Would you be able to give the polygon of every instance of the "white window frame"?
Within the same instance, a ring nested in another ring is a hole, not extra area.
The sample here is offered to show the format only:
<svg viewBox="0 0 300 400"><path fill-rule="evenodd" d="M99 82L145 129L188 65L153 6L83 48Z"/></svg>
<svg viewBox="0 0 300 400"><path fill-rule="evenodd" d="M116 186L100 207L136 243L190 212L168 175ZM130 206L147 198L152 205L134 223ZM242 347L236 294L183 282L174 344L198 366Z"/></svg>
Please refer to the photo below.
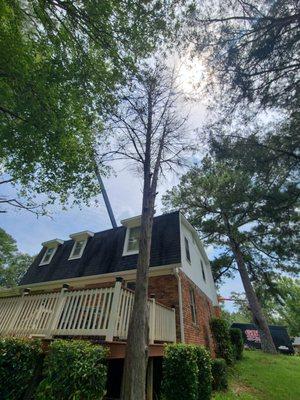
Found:
<svg viewBox="0 0 300 400"><path fill-rule="evenodd" d="M129 241L130 235L130 229L141 227L138 225L136 226L127 227L126 232L124 244L124 247L122 256L132 255L137 254L139 253L139 249L133 250L128 250Z"/></svg>
<svg viewBox="0 0 300 400"><path fill-rule="evenodd" d="M81 258L85 249L87 242L88 239L83 239L85 240L79 239L77 240L75 240L69 257L68 260L73 260ZM74 255L75 247L76 249L76 244L82 241L84 242L81 249L79 254L78 255Z"/></svg>
<svg viewBox="0 0 300 400"><path fill-rule="evenodd" d="M185 235L184 238L184 242L185 252L186 260L187 260L190 265L191 263L191 255L189 241L187 237ZM189 259L188 257L189 254Z"/></svg>
<svg viewBox="0 0 300 400"><path fill-rule="evenodd" d="M197 308L196 303L195 292L194 288L190 287L189 289L190 303L190 307L192 319L193 324L197 325Z"/></svg>
<svg viewBox="0 0 300 400"><path fill-rule="evenodd" d="M206 270L205 272L206 267L204 261L203 263L202 259L200 259L201 269L203 281L206 283Z"/></svg>
<svg viewBox="0 0 300 400"><path fill-rule="evenodd" d="M40 266L49 265L52 260L57 250L57 247L47 247L42 259L39 265ZM47 261L45 261L45 260L48 250L52 250L50 249L54 249L54 250L49 260Z"/></svg>

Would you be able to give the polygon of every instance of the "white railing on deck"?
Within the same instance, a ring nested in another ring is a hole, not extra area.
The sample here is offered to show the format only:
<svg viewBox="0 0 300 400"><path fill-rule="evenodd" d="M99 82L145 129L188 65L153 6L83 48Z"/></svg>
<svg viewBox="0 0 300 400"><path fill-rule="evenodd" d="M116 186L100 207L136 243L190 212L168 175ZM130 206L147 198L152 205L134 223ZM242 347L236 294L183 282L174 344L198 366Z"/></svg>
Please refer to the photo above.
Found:
<svg viewBox="0 0 300 400"><path fill-rule="evenodd" d="M52 293L0 298L0 336L43 336L47 337L58 336L101 336L108 341L115 339L126 339L133 305L134 293L121 287L121 282L116 282L115 287L72 291L63 290L58 293ZM149 322L149 333L150 341L172 342L176 341L175 311L157 303L152 298L149 302L150 317Z"/></svg>

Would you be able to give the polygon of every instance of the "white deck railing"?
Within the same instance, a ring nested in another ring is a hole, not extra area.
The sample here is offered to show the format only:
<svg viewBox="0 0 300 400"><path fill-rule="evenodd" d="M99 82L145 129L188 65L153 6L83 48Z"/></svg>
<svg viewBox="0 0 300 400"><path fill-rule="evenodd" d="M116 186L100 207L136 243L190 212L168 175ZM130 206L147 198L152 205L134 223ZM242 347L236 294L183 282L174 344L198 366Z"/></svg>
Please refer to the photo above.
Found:
<svg viewBox="0 0 300 400"><path fill-rule="evenodd" d="M64 289L57 293L36 294L13 297L0 298L0 336L16 336L25 337L40 336L44 337L63 336L102 336L107 342L116 339L125 340L127 335L130 317L133 305L134 293L121 287L121 282L116 282L115 287L70 291ZM150 331L149 335L151 344L155 341L170 342L175 342L176 338L175 315L175 310L163 306L150 299L149 304L150 315L149 324Z"/></svg>

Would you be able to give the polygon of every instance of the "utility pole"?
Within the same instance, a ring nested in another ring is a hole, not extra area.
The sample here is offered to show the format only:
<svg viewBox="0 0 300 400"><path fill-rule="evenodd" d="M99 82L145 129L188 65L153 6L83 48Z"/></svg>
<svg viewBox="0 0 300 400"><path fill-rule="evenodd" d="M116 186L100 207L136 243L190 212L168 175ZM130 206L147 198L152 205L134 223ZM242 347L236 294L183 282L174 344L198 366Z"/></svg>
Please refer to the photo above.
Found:
<svg viewBox="0 0 300 400"><path fill-rule="evenodd" d="M96 176L100 186L103 197L109 216L111 223L113 228L117 228L117 225L113 212L107 193L103 182L101 177L97 163L95 161L95 170Z"/></svg>

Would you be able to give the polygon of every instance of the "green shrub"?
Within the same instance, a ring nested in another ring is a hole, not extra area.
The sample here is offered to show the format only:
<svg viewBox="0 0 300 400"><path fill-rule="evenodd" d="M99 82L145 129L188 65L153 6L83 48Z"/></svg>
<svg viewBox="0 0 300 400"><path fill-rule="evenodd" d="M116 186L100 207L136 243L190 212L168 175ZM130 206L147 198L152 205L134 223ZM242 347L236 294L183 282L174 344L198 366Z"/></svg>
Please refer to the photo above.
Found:
<svg viewBox="0 0 300 400"><path fill-rule="evenodd" d="M44 373L45 377L38 387L37 395L37 399L42 400L78 400L82 399L89 400L98 400L102 399L105 393L107 370L106 362L107 350L100 346L91 344L90 342L78 340L71 341L63 340L56 340L50 346L49 352L45 359L44 366Z"/></svg>
<svg viewBox="0 0 300 400"><path fill-rule="evenodd" d="M198 375L198 400L208 400L211 398L212 386L211 359L210 354L204 347L200 346L195 346L196 355L197 359Z"/></svg>
<svg viewBox="0 0 300 400"><path fill-rule="evenodd" d="M217 359L212 360L212 386L213 390L224 390L228 388L228 375L227 368L228 368L225 360L221 358L217 358Z"/></svg>
<svg viewBox="0 0 300 400"><path fill-rule="evenodd" d="M228 324L224 319L218 318L213 318L210 323L213 335L215 340L216 346L216 356L225 359L228 365L233 364L234 359L233 348L231 342Z"/></svg>
<svg viewBox="0 0 300 400"><path fill-rule="evenodd" d="M197 400L198 384L198 377L197 356L195 350L195 346L183 344L174 344L166 346L164 355L163 366L163 380L162 384L163 398L165 400Z"/></svg>
<svg viewBox="0 0 300 400"><path fill-rule="evenodd" d="M238 328L231 328L230 331L230 336L233 349L233 353L236 360L241 360L243 356L244 343L242 333L240 329Z"/></svg>
<svg viewBox="0 0 300 400"><path fill-rule="evenodd" d="M162 385L163 397L164 400L208 400L211 398L212 386L211 361L209 352L203 347L194 345L180 344L166 346L163 364L163 381Z"/></svg>
<svg viewBox="0 0 300 400"><path fill-rule="evenodd" d="M28 340L16 338L2 338L0 341L0 398L3 400L20 400L24 398L32 383L36 369L41 362L42 358L42 354L39 341Z"/></svg>

